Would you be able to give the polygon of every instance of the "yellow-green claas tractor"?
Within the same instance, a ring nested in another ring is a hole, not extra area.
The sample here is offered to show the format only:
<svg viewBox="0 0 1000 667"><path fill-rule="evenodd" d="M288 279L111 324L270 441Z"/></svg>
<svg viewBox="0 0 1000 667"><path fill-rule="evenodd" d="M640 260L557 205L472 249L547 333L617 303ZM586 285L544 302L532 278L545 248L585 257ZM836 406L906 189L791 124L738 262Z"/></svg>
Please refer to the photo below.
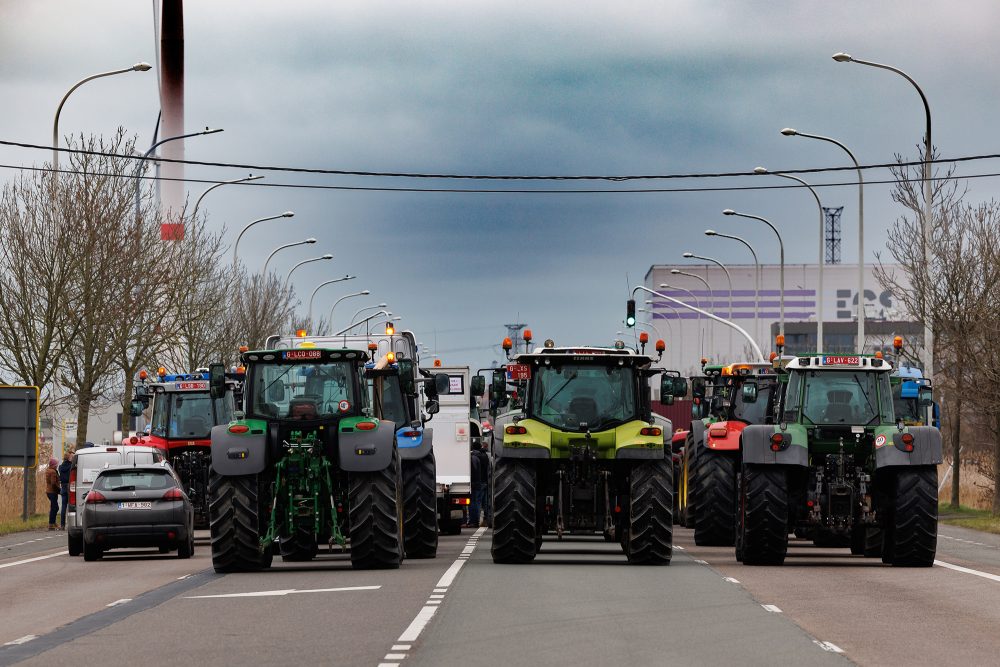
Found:
<svg viewBox="0 0 1000 667"><path fill-rule="evenodd" d="M650 380L664 371L652 366L658 359L625 347L620 340L612 347L556 347L550 339L542 348L514 356L509 364L493 372L492 393L499 414L494 415L494 452L496 459L492 481L494 524L492 553L495 563L522 563L531 561L541 547L543 534L553 534L560 539L565 533L602 534L606 540L620 542L630 564L670 564L672 544L673 475L669 444L672 428L670 421L651 411ZM687 381L673 375L662 375L661 396L684 396L687 391ZM511 384L520 399L517 408L504 409Z"/></svg>

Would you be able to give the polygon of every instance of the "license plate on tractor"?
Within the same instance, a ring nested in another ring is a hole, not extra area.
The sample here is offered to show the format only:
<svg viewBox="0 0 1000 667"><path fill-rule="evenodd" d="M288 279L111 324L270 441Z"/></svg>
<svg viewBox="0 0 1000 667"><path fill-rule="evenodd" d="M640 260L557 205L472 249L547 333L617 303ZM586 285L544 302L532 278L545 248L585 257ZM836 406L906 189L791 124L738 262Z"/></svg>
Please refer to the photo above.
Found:
<svg viewBox="0 0 1000 667"><path fill-rule="evenodd" d="M825 356L823 362L824 365L841 365L856 366L860 365L860 358L857 356Z"/></svg>
<svg viewBox="0 0 1000 667"><path fill-rule="evenodd" d="M118 509L127 510L147 510L152 508L152 504L151 501L124 501L118 503Z"/></svg>

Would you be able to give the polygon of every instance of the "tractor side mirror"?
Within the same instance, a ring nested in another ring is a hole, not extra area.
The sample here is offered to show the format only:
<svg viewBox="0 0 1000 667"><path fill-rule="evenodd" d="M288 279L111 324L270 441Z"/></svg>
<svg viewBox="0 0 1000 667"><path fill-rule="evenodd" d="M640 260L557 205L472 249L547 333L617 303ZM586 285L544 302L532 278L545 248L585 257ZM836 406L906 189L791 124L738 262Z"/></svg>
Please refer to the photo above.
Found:
<svg viewBox="0 0 1000 667"><path fill-rule="evenodd" d="M276 403L284 401L285 398L286 388L283 380L277 379L272 383L267 392L267 400L272 403Z"/></svg>
<svg viewBox="0 0 1000 667"><path fill-rule="evenodd" d="M667 394L661 394L660 402L663 405L669 406L674 404L675 399L673 395Z"/></svg>
<svg viewBox="0 0 1000 667"><path fill-rule="evenodd" d="M145 407L144 402L137 400L133 400L130 405L130 416L135 417L141 416Z"/></svg>
<svg viewBox="0 0 1000 667"><path fill-rule="evenodd" d="M754 382L745 382L742 387L741 394L742 392L742 401L745 403L754 403L757 401L758 393L758 385Z"/></svg>
<svg viewBox="0 0 1000 667"><path fill-rule="evenodd" d="M472 396L482 396L485 392L485 377L481 375L476 375L471 378L470 383L470 392Z"/></svg>
<svg viewBox="0 0 1000 667"><path fill-rule="evenodd" d="M429 399L425 405L425 409L428 414L432 416L436 414L440 411L440 406L439 402L435 399Z"/></svg>
<svg viewBox="0 0 1000 667"><path fill-rule="evenodd" d="M448 394L450 389L450 379L448 375L444 373L439 373L434 376L434 381L435 395Z"/></svg>
<svg viewBox="0 0 1000 667"><path fill-rule="evenodd" d="M704 378L697 377L691 379L691 392L693 397L702 398L705 396L706 388L706 382Z"/></svg>
<svg viewBox="0 0 1000 667"><path fill-rule="evenodd" d="M226 385L225 366L220 363L214 363L209 365L209 381L210 395L212 399L221 399L225 394Z"/></svg>

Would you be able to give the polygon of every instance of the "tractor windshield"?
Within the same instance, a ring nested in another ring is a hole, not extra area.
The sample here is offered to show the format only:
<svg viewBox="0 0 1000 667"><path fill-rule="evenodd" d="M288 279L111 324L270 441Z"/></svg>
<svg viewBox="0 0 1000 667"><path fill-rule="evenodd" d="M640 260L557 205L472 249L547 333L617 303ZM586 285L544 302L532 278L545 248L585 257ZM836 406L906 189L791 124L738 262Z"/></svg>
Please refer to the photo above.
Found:
<svg viewBox="0 0 1000 667"><path fill-rule="evenodd" d="M357 414L359 397L356 393L356 377L359 372L357 365L350 362L325 363L281 364L259 364L252 367L253 374L250 405L253 414L264 418L297 420L320 419L342 414Z"/></svg>
<svg viewBox="0 0 1000 667"><path fill-rule="evenodd" d="M764 424L769 422L771 397L774 389L774 384L766 384L759 382L756 402L748 403L743 400L741 385L736 384L731 388L734 394L732 412L732 418L750 424Z"/></svg>
<svg viewBox="0 0 1000 667"><path fill-rule="evenodd" d="M372 382L372 396L375 413L379 418L394 422L397 427L409 423L405 402L398 375L382 375L374 378Z"/></svg>
<svg viewBox="0 0 1000 667"><path fill-rule="evenodd" d="M792 372L788 389L785 419L791 421L801 412L802 417L815 424L834 425L851 425L866 426L877 421L892 421L892 408L887 374L849 370L823 371Z"/></svg>
<svg viewBox="0 0 1000 667"><path fill-rule="evenodd" d="M233 419L234 403L232 392L227 391L224 397L213 401L208 392L159 392L155 395L149 433L159 437L173 439L204 439L209 437L213 426L227 423Z"/></svg>
<svg viewBox="0 0 1000 667"><path fill-rule="evenodd" d="M555 364L538 367L532 380L531 416L560 429L573 430L600 430L612 427L634 418L636 413L635 373L631 367L576 364Z"/></svg>

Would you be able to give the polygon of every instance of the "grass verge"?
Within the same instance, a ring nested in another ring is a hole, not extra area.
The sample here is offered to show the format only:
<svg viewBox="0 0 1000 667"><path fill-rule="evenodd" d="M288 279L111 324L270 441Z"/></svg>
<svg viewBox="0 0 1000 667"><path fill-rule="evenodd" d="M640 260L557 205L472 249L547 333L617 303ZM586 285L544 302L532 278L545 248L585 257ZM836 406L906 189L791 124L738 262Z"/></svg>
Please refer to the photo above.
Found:
<svg viewBox="0 0 1000 667"><path fill-rule="evenodd" d="M46 528L48 524L48 514L38 514L30 517L26 523L18 519L9 519L0 521L0 536L18 532Z"/></svg>
<svg viewBox="0 0 1000 667"><path fill-rule="evenodd" d="M963 505L957 510L953 509L948 503L941 503L939 507L939 519L940 523L962 527L996 534L1000 534L1000 517L995 516L988 510L975 509Z"/></svg>

